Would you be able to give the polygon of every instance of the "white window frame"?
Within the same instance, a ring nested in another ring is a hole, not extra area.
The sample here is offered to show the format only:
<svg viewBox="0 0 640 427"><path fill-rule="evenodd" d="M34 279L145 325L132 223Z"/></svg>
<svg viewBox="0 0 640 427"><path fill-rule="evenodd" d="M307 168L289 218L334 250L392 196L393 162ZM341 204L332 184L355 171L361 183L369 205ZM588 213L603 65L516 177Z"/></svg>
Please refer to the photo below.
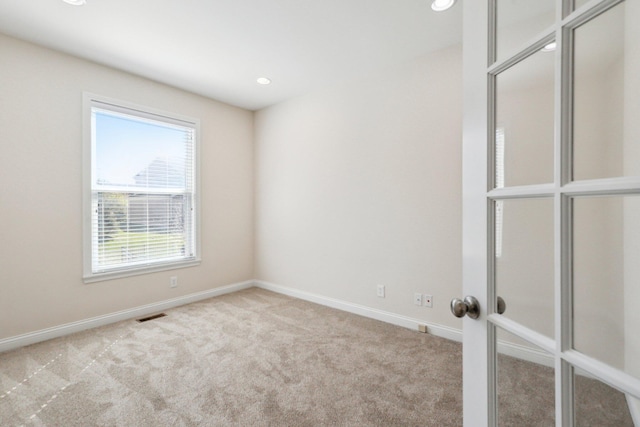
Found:
<svg viewBox="0 0 640 427"><path fill-rule="evenodd" d="M87 92L83 92L83 271L83 277L84 283L89 283L187 267L197 266L201 262L200 179L200 121L197 119L163 111L156 109ZM92 178L94 167L92 109L97 107L117 112L136 115L140 117L170 123L187 125L195 129L194 154L195 176L193 202L194 206L193 233L195 254L190 260L170 261L164 263L140 264L105 272L94 272L92 264Z"/></svg>

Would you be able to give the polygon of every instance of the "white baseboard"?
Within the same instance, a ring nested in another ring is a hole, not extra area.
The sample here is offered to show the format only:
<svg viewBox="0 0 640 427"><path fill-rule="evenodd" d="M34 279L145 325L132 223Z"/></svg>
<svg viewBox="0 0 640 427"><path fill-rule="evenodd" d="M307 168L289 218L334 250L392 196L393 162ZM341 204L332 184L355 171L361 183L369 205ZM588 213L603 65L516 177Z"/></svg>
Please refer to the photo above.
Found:
<svg viewBox="0 0 640 427"><path fill-rule="evenodd" d="M124 320L130 319L161 311L221 295L249 288L254 286L254 281L246 281L201 292L191 294L159 302L133 308L101 316L91 318L41 330L0 340L0 352L2 352L51 339Z"/></svg>
<svg viewBox="0 0 640 427"><path fill-rule="evenodd" d="M334 308L355 314L418 331L418 325L426 325L429 334L459 342L462 342L462 330L409 317L340 300L263 281L258 280L254 281L256 287ZM554 359L546 353L520 345L503 342L498 342L498 349L499 353L545 366L554 367Z"/></svg>
<svg viewBox="0 0 640 427"><path fill-rule="evenodd" d="M555 360L551 355L541 350L538 350L520 345L498 340L497 350L499 354L502 354L534 363L552 368L555 366Z"/></svg>
<svg viewBox="0 0 640 427"><path fill-rule="evenodd" d="M426 325L429 334L462 343L462 331L458 329L373 308L288 287L258 280L251 280L176 298L96 317L62 325L0 340L0 352L2 352L93 328L154 313L187 304L249 288L256 287L352 313L417 331L419 325ZM506 343L499 343L498 352L521 359L544 365L553 367L553 359L544 353L523 346Z"/></svg>
<svg viewBox="0 0 640 427"><path fill-rule="evenodd" d="M315 303L348 312L381 321L410 329L418 331L418 325L426 325L428 332L433 335L460 342L462 341L462 332L458 329L433 323L429 323L422 320L412 318L381 310L333 298L263 281L257 280L254 283L256 287Z"/></svg>

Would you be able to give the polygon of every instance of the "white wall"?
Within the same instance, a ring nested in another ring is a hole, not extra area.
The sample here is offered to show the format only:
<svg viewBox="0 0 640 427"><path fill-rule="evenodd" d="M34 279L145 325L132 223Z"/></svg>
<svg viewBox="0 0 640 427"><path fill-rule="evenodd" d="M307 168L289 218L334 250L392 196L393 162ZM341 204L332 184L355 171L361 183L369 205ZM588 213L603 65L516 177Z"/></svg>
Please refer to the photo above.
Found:
<svg viewBox="0 0 640 427"><path fill-rule="evenodd" d="M0 35L1 76L0 81L0 339L251 279L253 275L253 113L102 66ZM202 200L202 261L201 266L84 285L82 278L82 98L83 90L130 102L201 119ZM179 288L169 289L169 276L178 275Z"/></svg>
<svg viewBox="0 0 640 427"><path fill-rule="evenodd" d="M277 284L435 323L460 328L462 324L449 313L449 299L461 296L461 48L453 47L392 69L370 73L360 79L268 108L256 113L256 278ZM413 303L414 292L433 294L434 308L417 307ZM376 297L376 284L386 285L386 299Z"/></svg>

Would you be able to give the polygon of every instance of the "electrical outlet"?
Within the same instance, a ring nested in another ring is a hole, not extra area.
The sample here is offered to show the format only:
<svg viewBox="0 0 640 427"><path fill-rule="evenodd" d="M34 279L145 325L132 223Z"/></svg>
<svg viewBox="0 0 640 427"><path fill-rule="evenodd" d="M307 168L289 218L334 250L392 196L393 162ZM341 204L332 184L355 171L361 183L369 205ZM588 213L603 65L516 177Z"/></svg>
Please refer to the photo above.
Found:
<svg viewBox="0 0 640 427"><path fill-rule="evenodd" d="M170 279L170 288L176 288L178 285L178 280L177 276L171 276Z"/></svg>
<svg viewBox="0 0 640 427"><path fill-rule="evenodd" d="M433 306L433 299L432 295L429 295L425 294L424 297L424 306L430 308L434 307Z"/></svg>
<svg viewBox="0 0 640 427"><path fill-rule="evenodd" d="M422 294L418 293L415 293L414 296L414 304L420 306L422 305Z"/></svg>
<svg viewBox="0 0 640 427"><path fill-rule="evenodd" d="M378 284L377 287L377 296L381 298L384 298L385 296L385 286L380 284Z"/></svg>

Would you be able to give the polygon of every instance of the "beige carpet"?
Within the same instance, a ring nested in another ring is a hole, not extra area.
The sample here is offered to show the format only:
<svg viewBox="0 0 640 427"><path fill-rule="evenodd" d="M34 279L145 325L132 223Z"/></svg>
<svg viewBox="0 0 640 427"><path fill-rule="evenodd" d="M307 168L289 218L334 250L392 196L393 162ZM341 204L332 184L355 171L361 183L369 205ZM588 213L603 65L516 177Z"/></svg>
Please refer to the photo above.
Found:
<svg viewBox="0 0 640 427"><path fill-rule="evenodd" d="M408 426L460 426L462 421L460 344L258 289L251 289L166 311L168 316L142 323L130 320L0 354L0 426ZM501 357L501 425L526 426L553 426L553 398L544 387L553 386L552 370ZM607 388L604 392L589 386L583 412L587 426L631 426L622 395ZM519 398L524 385L532 397Z"/></svg>

